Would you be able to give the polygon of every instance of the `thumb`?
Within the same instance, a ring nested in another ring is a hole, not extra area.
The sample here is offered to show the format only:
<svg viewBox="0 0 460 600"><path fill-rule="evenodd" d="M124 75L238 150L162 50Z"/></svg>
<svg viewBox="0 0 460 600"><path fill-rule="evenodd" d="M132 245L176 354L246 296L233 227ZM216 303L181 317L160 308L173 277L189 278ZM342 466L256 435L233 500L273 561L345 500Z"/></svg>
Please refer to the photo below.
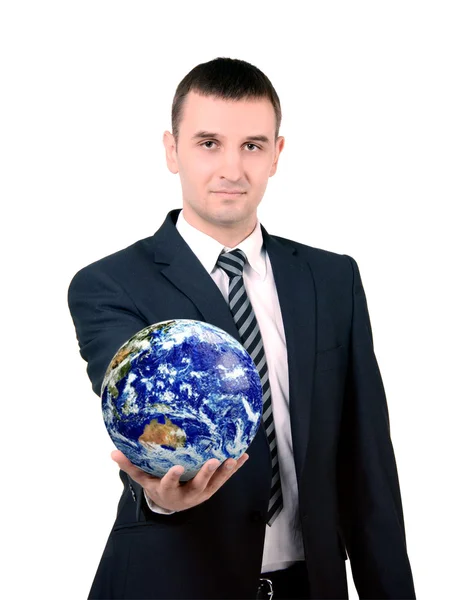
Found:
<svg viewBox="0 0 460 600"><path fill-rule="evenodd" d="M112 460L117 463L120 469L124 471L134 480L138 483L142 485L151 480L152 476L136 466L119 450L115 450L111 452L111 456Z"/></svg>
<svg viewBox="0 0 460 600"><path fill-rule="evenodd" d="M112 460L118 464L120 468L121 469L127 472L132 468L137 468L122 452L118 450L115 450L111 452L111 456Z"/></svg>

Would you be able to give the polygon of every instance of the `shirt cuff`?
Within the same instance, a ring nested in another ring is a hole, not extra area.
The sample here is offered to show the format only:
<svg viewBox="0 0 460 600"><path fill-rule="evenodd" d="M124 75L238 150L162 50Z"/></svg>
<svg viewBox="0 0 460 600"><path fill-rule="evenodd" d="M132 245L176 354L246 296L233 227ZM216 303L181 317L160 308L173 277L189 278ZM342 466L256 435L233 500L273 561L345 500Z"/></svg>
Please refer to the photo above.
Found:
<svg viewBox="0 0 460 600"><path fill-rule="evenodd" d="M144 489L144 496L148 506L152 511L159 514L163 514L167 515L175 513L177 511L162 508L155 504L148 496L145 491Z"/></svg>

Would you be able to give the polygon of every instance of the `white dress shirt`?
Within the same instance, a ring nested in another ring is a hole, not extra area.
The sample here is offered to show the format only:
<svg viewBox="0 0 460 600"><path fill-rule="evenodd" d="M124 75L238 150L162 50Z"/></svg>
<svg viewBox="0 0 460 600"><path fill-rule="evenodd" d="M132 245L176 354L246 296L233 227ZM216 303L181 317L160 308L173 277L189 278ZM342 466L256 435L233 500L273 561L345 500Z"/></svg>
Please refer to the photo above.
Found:
<svg viewBox="0 0 460 600"><path fill-rule="evenodd" d="M271 265L268 255L263 247L263 239L259 219L252 233L236 246L245 253L248 259L243 269L243 281L260 329L267 362L276 435L283 500L283 508L272 525L266 527L262 566L262 573L286 568L297 561L304 560L304 554L298 504L298 491L293 454L289 407L287 354L283 322ZM218 241L190 225L185 219L181 210L176 224L177 230L208 272L222 293L227 302L228 298L229 277L223 270L215 265L221 250L227 252L234 249L224 246ZM174 512L157 507L145 493L146 500L151 510L165 515Z"/></svg>

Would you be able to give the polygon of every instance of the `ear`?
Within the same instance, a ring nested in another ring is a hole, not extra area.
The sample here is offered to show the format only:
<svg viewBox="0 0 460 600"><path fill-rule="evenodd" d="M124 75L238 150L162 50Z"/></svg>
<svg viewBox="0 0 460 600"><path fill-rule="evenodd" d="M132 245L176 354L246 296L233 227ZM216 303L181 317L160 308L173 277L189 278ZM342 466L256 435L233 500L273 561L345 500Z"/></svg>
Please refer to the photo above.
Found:
<svg viewBox="0 0 460 600"><path fill-rule="evenodd" d="M269 175L270 177L276 173L279 156L284 147L285 142L285 138L283 136L279 136L276 141L275 146L275 157Z"/></svg>
<svg viewBox="0 0 460 600"><path fill-rule="evenodd" d="M175 140L173 136L169 131L165 131L163 135L163 142L165 149L167 166L171 173L176 174L179 172L177 161L177 152Z"/></svg>

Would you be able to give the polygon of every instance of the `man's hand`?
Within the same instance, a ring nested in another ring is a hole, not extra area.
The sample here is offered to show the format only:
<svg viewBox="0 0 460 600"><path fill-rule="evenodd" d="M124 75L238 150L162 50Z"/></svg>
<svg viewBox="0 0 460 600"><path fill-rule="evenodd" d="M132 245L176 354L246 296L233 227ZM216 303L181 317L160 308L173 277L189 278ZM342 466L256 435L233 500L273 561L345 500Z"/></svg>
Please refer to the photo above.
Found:
<svg viewBox="0 0 460 600"><path fill-rule="evenodd" d="M237 461L229 458L220 465L218 459L210 459L204 464L195 477L186 482L180 482L180 477L184 471L184 467L178 465L173 467L161 478L156 477L149 474L132 464L126 456L119 450L114 450L111 454L112 459L119 465L120 469L126 472L131 478L142 486L147 494L155 504L162 508L177 511L182 511L197 505L210 498L250 457L245 452Z"/></svg>

